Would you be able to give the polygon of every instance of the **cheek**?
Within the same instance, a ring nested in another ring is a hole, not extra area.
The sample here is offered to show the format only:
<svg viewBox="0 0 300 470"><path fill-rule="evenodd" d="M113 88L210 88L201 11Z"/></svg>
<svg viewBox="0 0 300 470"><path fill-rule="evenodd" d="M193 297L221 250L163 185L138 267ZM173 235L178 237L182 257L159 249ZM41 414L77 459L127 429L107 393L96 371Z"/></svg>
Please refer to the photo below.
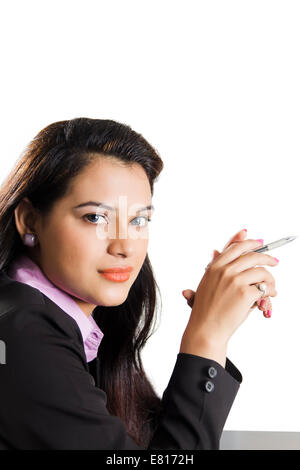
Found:
<svg viewBox="0 0 300 470"><path fill-rule="evenodd" d="M147 254L148 244L148 240L137 240L136 242L135 251L135 255L138 265L139 263L139 268L141 268L145 260Z"/></svg>
<svg viewBox="0 0 300 470"><path fill-rule="evenodd" d="M101 268L102 248L104 253L104 245L97 239L95 230L89 230L80 227L80 224L65 224L56 225L54 230L48 230L45 239L49 239L50 247L47 242L43 248L43 257L44 267L50 280L59 287L76 296L80 297L90 289L94 289L96 283L99 281L97 277L97 269Z"/></svg>
<svg viewBox="0 0 300 470"><path fill-rule="evenodd" d="M96 234L96 230L85 228L83 223L78 222L74 223L66 222L63 224L57 224L50 229L47 233L47 237L46 238L51 246L50 251L48 246L45 247L47 252L51 252L51 254L56 260L60 260L65 263L72 264L76 263L80 264L81 259L85 261L85 264L89 264L89 262L95 262L95 253L99 252L101 245L97 239Z"/></svg>

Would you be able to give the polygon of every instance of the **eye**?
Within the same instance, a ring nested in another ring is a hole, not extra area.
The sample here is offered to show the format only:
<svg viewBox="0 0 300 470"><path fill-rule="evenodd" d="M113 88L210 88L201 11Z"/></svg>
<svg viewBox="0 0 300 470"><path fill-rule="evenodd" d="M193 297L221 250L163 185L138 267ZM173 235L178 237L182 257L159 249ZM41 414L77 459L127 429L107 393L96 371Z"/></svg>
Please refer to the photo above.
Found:
<svg viewBox="0 0 300 470"><path fill-rule="evenodd" d="M140 219L144 220L144 223L142 225L138 224L140 226L145 226L146 224L146 222L150 222L152 220L148 217L144 217L140 216L138 217L137 217L134 219L132 220ZM137 224L132 224L135 225Z"/></svg>
<svg viewBox="0 0 300 470"><path fill-rule="evenodd" d="M99 222L99 219L95 221L96 220L92 221L88 218L91 217L101 217L106 220L106 216L104 215L91 213L83 216L83 218L88 220L91 223L95 225L95 224ZM135 220L139 219L143 221L145 221L141 224L134 224L132 225L145 226L146 224L146 222L150 222L152 220L148 217L144 217L140 216L135 218L134 218L132 222Z"/></svg>
<svg viewBox="0 0 300 470"><path fill-rule="evenodd" d="M87 214L82 218L89 220L90 223L94 223L92 222L87 218L90 217L103 217L101 218L105 219L107 218L103 215L91 213L92 214ZM96 222L97 224L97 221Z"/></svg>

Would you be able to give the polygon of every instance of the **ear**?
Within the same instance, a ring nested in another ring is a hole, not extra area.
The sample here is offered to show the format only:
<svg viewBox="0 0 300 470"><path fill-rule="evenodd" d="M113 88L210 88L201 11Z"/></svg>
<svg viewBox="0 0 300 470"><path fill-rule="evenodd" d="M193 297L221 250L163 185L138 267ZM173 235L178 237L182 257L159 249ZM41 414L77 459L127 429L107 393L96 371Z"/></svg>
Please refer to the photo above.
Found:
<svg viewBox="0 0 300 470"><path fill-rule="evenodd" d="M35 228L34 224L35 220L35 216L34 209L30 200L25 196L18 204L14 211L14 215L16 228L19 233L21 238L23 238L24 234L28 232L29 233L35 232Z"/></svg>

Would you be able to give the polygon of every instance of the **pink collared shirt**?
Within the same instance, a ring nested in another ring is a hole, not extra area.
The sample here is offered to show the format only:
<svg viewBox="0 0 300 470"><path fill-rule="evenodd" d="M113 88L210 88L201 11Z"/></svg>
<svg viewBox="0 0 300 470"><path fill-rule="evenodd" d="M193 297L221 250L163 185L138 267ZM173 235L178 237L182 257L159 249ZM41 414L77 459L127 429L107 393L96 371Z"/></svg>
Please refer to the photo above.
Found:
<svg viewBox="0 0 300 470"><path fill-rule="evenodd" d="M91 315L87 317L70 295L54 285L44 274L38 265L26 255L22 254L10 263L7 272L8 276L17 281L22 282L36 288L49 298L74 319L77 323L82 335L87 362L92 361L97 355L99 346L104 335Z"/></svg>

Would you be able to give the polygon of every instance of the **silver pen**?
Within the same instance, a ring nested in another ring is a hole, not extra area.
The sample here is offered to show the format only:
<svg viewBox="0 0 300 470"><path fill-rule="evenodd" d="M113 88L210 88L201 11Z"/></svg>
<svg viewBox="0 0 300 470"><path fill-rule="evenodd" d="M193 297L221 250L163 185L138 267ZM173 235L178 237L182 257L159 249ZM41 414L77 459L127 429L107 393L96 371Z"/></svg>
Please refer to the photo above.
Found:
<svg viewBox="0 0 300 470"><path fill-rule="evenodd" d="M296 236L289 236L291 237L286 237L281 239L267 244L257 249L251 251L258 252L263 252L272 250L292 241L298 237Z"/></svg>
<svg viewBox="0 0 300 470"><path fill-rule="evenodd" d="M239 256L240 257L242 257L249 253L254 252L258 252L258 253L272 250L292 241L298 237L296 236L292 236L290 237L286 237L276 241L266 244L261 247L257 249L248 251Z"/></svg>

